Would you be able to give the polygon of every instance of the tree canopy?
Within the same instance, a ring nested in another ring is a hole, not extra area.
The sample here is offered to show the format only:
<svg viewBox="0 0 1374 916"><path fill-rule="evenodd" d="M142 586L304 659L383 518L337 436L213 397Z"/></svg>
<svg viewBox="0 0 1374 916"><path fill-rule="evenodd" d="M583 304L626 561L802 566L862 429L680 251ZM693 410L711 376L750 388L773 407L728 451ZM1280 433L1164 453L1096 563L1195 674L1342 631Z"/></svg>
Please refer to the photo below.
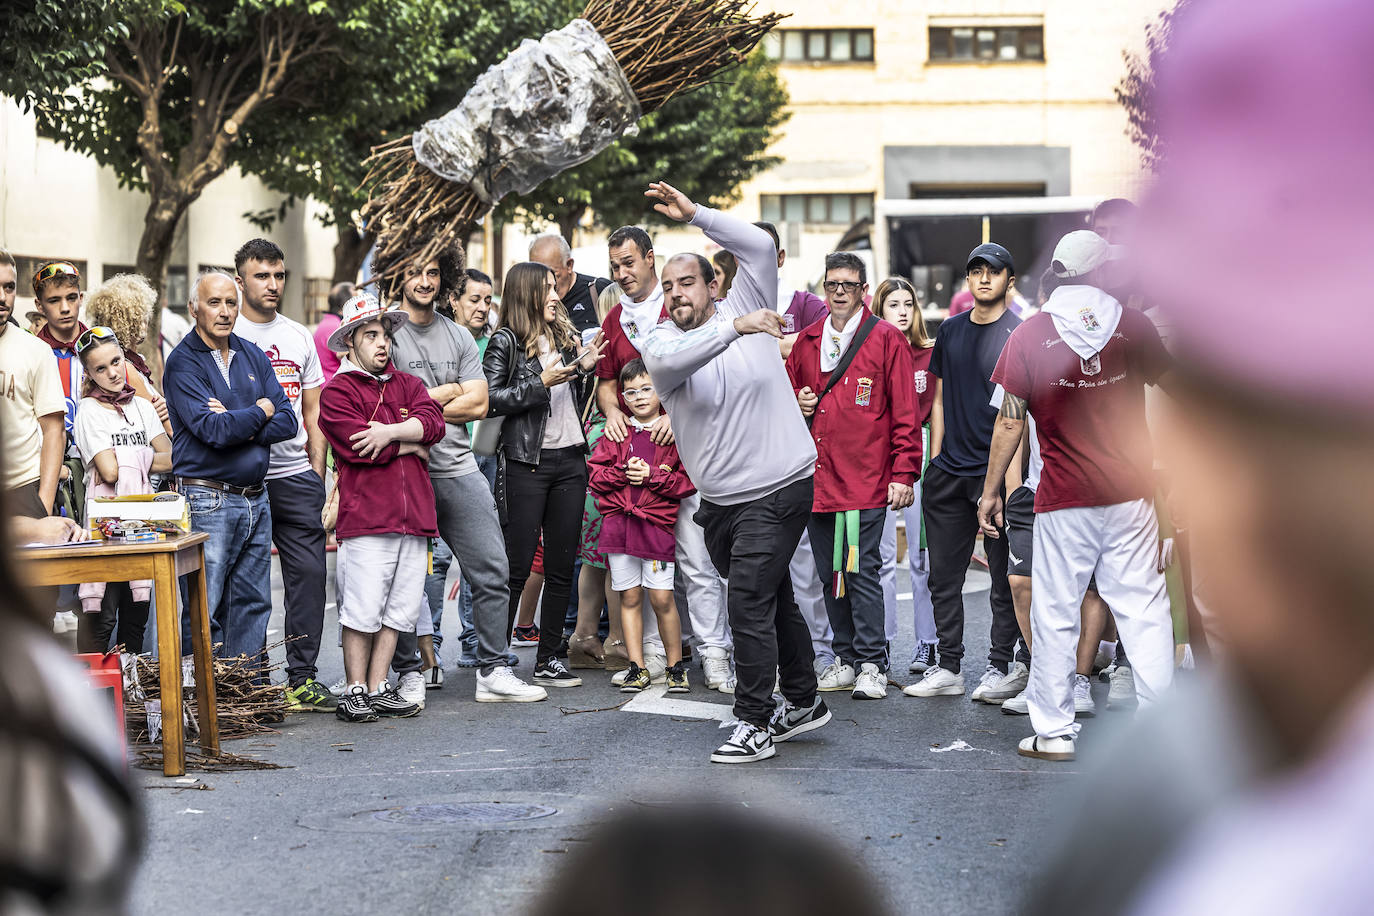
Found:
<svg viewBox="0 0 1374 916"><path fill-rule="evenodd" d="M1156 76L1167 53L1173 28L1179 18L1185 12L1193 0L1178 0L1173 8L1159 13L1156 19L1146 27L1146 48L1143 54L1123 52L1128 72L1114 89L1116 98L1126 111L1129 124L1127 134L1141 151L1143 165L1154 172L1162 162L1166 151L1158 132L1154 109Z"/></svg>

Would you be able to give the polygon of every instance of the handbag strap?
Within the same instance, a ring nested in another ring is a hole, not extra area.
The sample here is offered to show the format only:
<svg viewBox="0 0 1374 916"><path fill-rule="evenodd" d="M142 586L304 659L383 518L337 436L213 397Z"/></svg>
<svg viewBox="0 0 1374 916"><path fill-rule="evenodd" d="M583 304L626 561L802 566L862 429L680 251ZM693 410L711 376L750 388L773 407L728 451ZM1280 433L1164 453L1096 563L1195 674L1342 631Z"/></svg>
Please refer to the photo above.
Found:
<svg viewBox="0 0 1374 916"><path fill-rule="evenodd" d="M857 331L850 345L830 374L828 381L817 400L817 408L824 398L838 382L850 365L858 350L880 320L874 315L870 314Z"/></svg>

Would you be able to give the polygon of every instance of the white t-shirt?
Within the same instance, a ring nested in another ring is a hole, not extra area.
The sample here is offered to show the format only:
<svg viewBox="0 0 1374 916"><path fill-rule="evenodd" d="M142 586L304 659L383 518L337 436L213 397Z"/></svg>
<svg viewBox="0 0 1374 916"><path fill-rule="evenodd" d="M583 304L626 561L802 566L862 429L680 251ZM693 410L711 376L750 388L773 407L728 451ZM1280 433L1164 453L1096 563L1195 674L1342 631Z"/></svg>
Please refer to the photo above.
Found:
<svg viewBox="0 0 1374 916"><path fill-rule="evenodd" d="M277 479L303 473L311 468L307 450L308 434L302 413L301 399L303 390L320 388L325 381L311 332L303 325L279 313L270 323L254 323L240 314L233 331L238 336L257 345L266 355L296 415L297 432L294 438L270 446L269 470L265 479Z"/></svg>
<svg viewBox="0 0 1374 916"><path fill-rule="evenodd" d="M4 444L5 453L3 487L8 490L39 480L42 439L38 418L51 414L65 414L66 402L52 349L45 342L12 325L0 332L0 439Z"/></svg>
<svg viewBox="0 0 1374 916"><path fill-rule="evenodd" d="M158 435L165 435L165 431L151 403L144 398L135 396L129 403L122 405L124 415L91 397L85 397L79 402L73 432L75 443L85 466L85 483L88 490L97 480L93 458L102 451L113 449L120 468L135 466L146 467L151 464L152 442ZM146 452L145 460L140 462L136 456L136 452Z"/></svg>

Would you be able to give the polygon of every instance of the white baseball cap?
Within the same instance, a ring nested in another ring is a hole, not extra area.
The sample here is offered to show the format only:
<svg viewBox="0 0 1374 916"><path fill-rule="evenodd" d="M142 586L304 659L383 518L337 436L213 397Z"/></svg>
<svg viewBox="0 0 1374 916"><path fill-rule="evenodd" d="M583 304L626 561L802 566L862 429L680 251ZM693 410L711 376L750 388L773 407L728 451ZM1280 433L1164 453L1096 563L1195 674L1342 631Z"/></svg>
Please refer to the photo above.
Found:
<svg viewBox="0 0 1374 916"><path fill-rule="evenodd" d="M1124 247L1110 244L1098 234L1090 230L1077 230L1064 235L1055 247L1050 267L1057 278L1066 279L1081 277L1107 263L1124 257Z"/></svg>
<svg viewBox="0 0 1374 916"><path fill-rule="evenodd" d="M375 320L382 320L388 333L409 320L408 314L402 309L387 310L382 307L374 295L365 292L356 294L345 302L341 310L341 323L331 334L326 345L332 352L346 352L352 332L361 326Z"/></svg>

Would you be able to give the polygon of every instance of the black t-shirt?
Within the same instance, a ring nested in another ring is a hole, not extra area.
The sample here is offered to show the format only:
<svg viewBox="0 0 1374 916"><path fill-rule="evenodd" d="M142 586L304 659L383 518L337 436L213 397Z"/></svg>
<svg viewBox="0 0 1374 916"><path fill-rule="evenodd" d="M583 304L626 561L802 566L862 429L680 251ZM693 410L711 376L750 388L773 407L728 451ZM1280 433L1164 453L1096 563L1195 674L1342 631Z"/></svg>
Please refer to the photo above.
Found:
<svg viewBox="0 0 1374 916"><path fill-rule="evenodd" d="M999 319L989 324L976 324L971 320L972 312L966 312L944 321L939 328L929 367L929 372L941 379L944 429L940 453L930 462L947 472L959 476L981 476L985 475L997 410L988 404L996 387L990 380L1004 346L1021 320L1008 308Z"/></svg>
<svg viewBox="0 0 1374 916"><path fill-rule="evenodd" d="M572 322L579 332L595 327L599 327L601 323L598 319L596 305L600 292L610 285L610 281L603 278L596 278L576 272L574 283L562 300Z"/></svg>

